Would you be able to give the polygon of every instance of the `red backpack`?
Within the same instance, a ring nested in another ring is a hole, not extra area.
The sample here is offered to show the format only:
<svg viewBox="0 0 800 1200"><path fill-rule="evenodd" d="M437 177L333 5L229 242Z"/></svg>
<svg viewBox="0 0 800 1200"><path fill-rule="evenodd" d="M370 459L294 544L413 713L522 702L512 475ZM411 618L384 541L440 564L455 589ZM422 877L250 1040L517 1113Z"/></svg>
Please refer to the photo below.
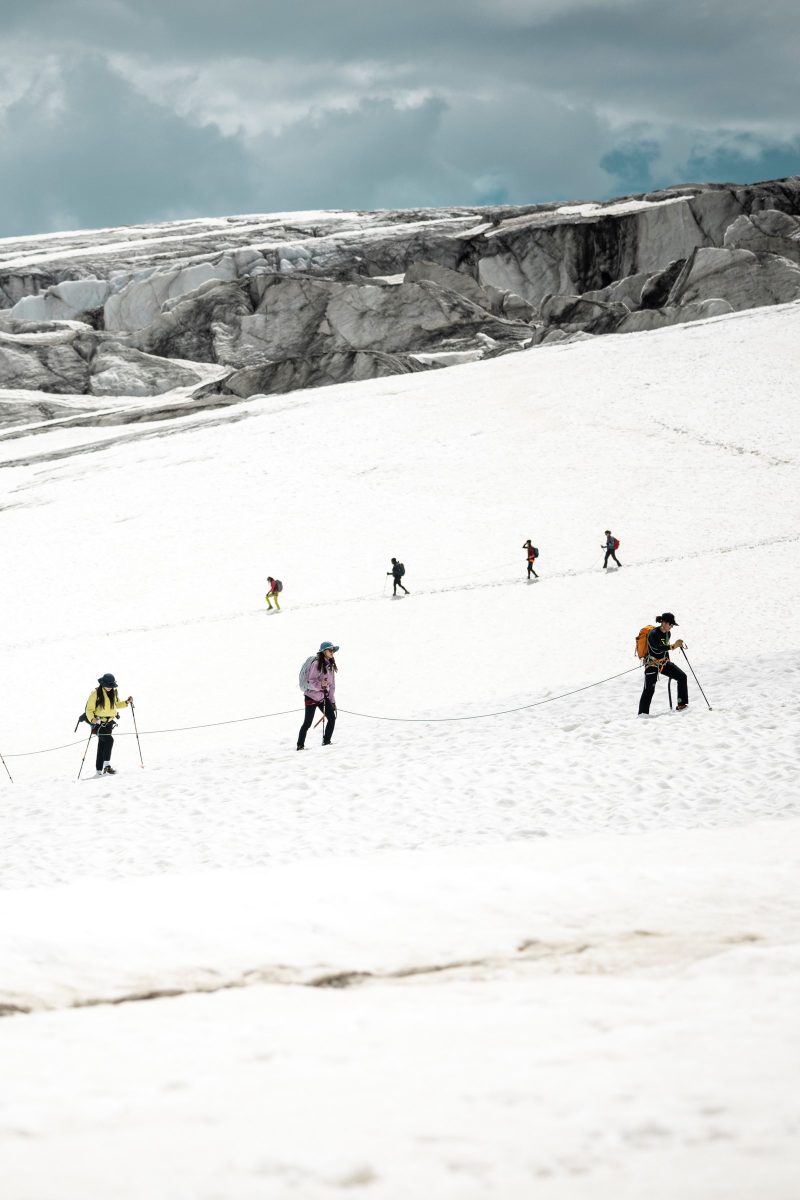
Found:
<svg viewBox="0 0 800 1200"><path fill-rule="evenodd" d="M613 548L615 552L620 546L620 540L614 536L613 541Z"/></svg>

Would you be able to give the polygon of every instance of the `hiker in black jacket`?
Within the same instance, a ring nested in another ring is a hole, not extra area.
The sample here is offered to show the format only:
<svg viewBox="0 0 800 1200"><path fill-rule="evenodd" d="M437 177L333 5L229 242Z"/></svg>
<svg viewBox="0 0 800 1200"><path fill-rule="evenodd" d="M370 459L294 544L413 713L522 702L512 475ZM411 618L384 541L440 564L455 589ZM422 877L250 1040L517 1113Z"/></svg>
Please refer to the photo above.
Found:
<svg viewBox="0 0 800 1200"><path fill-rule="evenodd" d="M392 566L391 571L386 574L393 576L393 596L397 596L397 590L398 586L402 589L405 594L409 594L408 590L402 582L402 578L405 573L405 566L394 557L391 560Z"/></svg>
<svg viewBox="0 0 800 1200"><path fill-rule="evenodd" d="M647 655L645 659L645 682L639 705L639 716L648 715L658 676L663 675L677 681L678 701L675 711L684 711L688 706L688 687L686 673L671 662L669 658L669 650L683 648L683 640L678 638L674 643L670 643L670 631L679 624L671 612L666 612L656 618L657 624L649 632L647 642Z"/></svg>

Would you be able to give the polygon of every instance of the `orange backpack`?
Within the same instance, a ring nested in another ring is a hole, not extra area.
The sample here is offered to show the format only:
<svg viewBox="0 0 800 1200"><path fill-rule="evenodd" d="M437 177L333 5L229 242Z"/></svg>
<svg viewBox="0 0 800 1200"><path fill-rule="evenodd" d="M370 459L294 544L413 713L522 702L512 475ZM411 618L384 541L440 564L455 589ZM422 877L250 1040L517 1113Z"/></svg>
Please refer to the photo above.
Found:
<svg viewBox="0 0 800 1200"><path fill-rule="evenodd" d="M638 658L642 660L646 658L648 654L648 634L657 626L653 625L645 625L639 632L635 640L635 652Z"/></svg>

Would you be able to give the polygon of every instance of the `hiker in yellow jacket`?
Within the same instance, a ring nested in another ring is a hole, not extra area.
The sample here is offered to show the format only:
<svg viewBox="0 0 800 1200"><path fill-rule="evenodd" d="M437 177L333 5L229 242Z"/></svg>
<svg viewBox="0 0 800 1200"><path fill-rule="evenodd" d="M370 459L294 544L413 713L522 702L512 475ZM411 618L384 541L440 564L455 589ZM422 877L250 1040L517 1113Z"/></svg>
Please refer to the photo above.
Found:
<svg viewBox="0 0 800 1200"><path fill-rule="evenodd" d="M120 708L124 708L133 703L133 697L129 696L126 700L120 699L117 693L117 681L112 673L107 673L98 678L98 687L91 692L85 707L85 715L98 739L96 762L96 776L113 775L118 772L109 764L113 746L113 731L116 726Z"/></svg>

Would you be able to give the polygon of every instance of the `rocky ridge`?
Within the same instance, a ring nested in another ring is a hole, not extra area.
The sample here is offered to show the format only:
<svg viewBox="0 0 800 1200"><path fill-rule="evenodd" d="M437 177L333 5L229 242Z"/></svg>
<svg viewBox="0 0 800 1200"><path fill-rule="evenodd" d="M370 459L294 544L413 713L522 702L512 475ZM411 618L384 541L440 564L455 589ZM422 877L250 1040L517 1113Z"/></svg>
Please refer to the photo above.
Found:
<svg viewBox="0 0 800 1200"><path fill-rule="evenodd" d="M800 298L800 176L746 186L689 185L604 203L374 212L323 212L248 216L0 240L0 416L7 425L24 419L25 399L42 395L86 398L87 407L112 397L179 402L182 406L273 393L451 365L570 339L654 329Z"/></svg>

